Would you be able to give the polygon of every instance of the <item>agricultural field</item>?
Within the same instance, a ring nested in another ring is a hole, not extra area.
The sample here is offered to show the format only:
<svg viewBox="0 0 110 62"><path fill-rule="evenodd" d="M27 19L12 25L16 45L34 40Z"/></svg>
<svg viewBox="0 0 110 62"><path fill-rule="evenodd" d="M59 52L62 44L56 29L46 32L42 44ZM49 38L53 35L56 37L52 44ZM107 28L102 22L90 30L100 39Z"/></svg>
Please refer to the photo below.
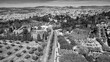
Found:
<svg viewBox="0 0 110 62"><path fill-rule="evenodd" d="M43 58L44 52L44 47L45 47L44 43L39 42L41 43L39 43L34 41L20 41L6 40L0 40L0 62L41 62Z"/></svg>

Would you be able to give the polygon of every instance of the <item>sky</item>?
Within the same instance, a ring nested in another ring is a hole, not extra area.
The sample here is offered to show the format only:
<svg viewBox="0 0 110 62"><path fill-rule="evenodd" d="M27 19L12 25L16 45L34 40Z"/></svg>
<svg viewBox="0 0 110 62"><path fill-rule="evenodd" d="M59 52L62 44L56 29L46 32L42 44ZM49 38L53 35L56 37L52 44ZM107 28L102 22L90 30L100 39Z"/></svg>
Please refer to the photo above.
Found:
<svg viewBox="0 0 110 62"><path fill-rule="evenodd" d="M99 6L110 5L110 0L0 0L0 7L29 7L42 6L76 6L74 7L81 6L93 6L94 5Z"/></svg>

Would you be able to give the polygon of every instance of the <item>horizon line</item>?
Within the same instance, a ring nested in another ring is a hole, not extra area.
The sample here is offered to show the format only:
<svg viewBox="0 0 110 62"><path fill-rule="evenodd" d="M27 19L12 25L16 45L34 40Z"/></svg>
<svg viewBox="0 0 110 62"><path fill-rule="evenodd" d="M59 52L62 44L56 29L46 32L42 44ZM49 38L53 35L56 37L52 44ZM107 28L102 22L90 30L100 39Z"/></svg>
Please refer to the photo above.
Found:
<svg viewBox="0 0 110 62"><path fill-rule="evenodd" d="M53 5L53 6L48 5L44 6L46 5L41 5L37 6L21 6L23 7L19 6L20 7L16 6L18 7L11 6L5 7L7 6L1 7L0 8L26 8L30 7L30 8L43 6L46 7L76 7L74 8L85 6L97 6L95 7L99 6L98 7L106 6L110 6L110 5L85 5L77 6L71 5L59 6L55 5L57 6Z"/></svg>

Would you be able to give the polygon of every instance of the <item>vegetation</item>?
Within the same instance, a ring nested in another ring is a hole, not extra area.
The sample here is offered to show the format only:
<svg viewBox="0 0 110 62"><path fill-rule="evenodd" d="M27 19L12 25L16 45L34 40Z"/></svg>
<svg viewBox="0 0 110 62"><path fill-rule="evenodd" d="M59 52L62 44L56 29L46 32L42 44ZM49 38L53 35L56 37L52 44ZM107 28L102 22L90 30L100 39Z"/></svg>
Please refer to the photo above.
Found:
<svg viewBox="0 0 110 62"><path fill-rule="evenodd" d="M89 53L89 49L86 47L79 45L77 47L79 50L79 54L86 55Z"/></svg>
<svg viewBox="0 0 110 62"><path fill-rule="evenodd" d="M110 62L110 56L108 55L103 54L99 56L96 60L96 62Z"/></svg>
<svg viewBox="0 0 110 62"><path fill-rule="evenodd" d="M63 36L58 36L58 41L60 44L60 48L63 49L71 50L73 47L73 45L69 44Z"/></svg>
<svg viewBox="0 0 110 62"><path fill-rule="evenodd" d="M38 34L37 37L37 41L43 41L41 38L40 34Z"/></svg>
<svg viewBox="0 0 110 62"><path fill-rule="evenodd" d="M54 39L55 41L54 36L56 35L53 34L50 45L49 51L49 55L48 59L50 59L52 54L52 52L54 48L54 41L55 43Z"/></svg>
<svg viewBox="0 0 110 62"><path fill-rule="evenodd" d="M38 60L38 57L36 56L32 56L33 61L34 60Z"/></svg>
<svg viewBox="0 0 110 62"><path fill-rule="evenodd" d="M59 62L88 62L82 55L72 54L66 54L64 55L59 58Z"/></svg>
<svg viewBox="0 0 110 62"><path fill-rule="evenodd" d="M100 41L102 40L97 38L96 40L102 45L102 47L103 51L107 51L110 52L110 48L106 45L105 45L103 41Z"/></svg>
<svg viewBox="0 0 110 62"><path fill-rule="evenodd" d="M74 53L73 50L69 50L63 49L59 49L58 52L60 55L70 54Z"/></svg>

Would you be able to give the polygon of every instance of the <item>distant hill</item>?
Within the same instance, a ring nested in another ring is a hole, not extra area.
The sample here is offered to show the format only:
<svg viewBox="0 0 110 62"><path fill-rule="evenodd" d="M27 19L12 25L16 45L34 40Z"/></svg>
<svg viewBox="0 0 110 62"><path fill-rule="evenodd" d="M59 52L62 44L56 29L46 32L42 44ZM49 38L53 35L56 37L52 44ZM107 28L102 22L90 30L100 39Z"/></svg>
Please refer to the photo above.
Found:
<svg viewBox="0 0 110 62"><path fill-rule="evenodd" d="M62 7L56 6L38 6L34 8L64 8L77 9L85 9L89 8L96 9L105 9L103 8L107 9L110 9L110 6L81 6L77 7L71 6L66 6Z"/></svg>
<svg viewBox="0 0 110 62"><path fill-rule="evenodd" d="M71 6L66 6L62 7L56 6L38 6L34 7L25 7L21 8L11 7L7 8L9 7L1 7L0 10L16 10L14 9L19 10L19 9L26 10L34 10L40 8L63 8L76 9L85 9L89 8L94 9L110 9L110 6L81 6L77 7Z"/></svg>
<svg viewBox="0 0 110 62"><path fill-rule="evenodd" d="M81 6L78 8L88 8L99 9L110 9L110 6Z"/></svg>

